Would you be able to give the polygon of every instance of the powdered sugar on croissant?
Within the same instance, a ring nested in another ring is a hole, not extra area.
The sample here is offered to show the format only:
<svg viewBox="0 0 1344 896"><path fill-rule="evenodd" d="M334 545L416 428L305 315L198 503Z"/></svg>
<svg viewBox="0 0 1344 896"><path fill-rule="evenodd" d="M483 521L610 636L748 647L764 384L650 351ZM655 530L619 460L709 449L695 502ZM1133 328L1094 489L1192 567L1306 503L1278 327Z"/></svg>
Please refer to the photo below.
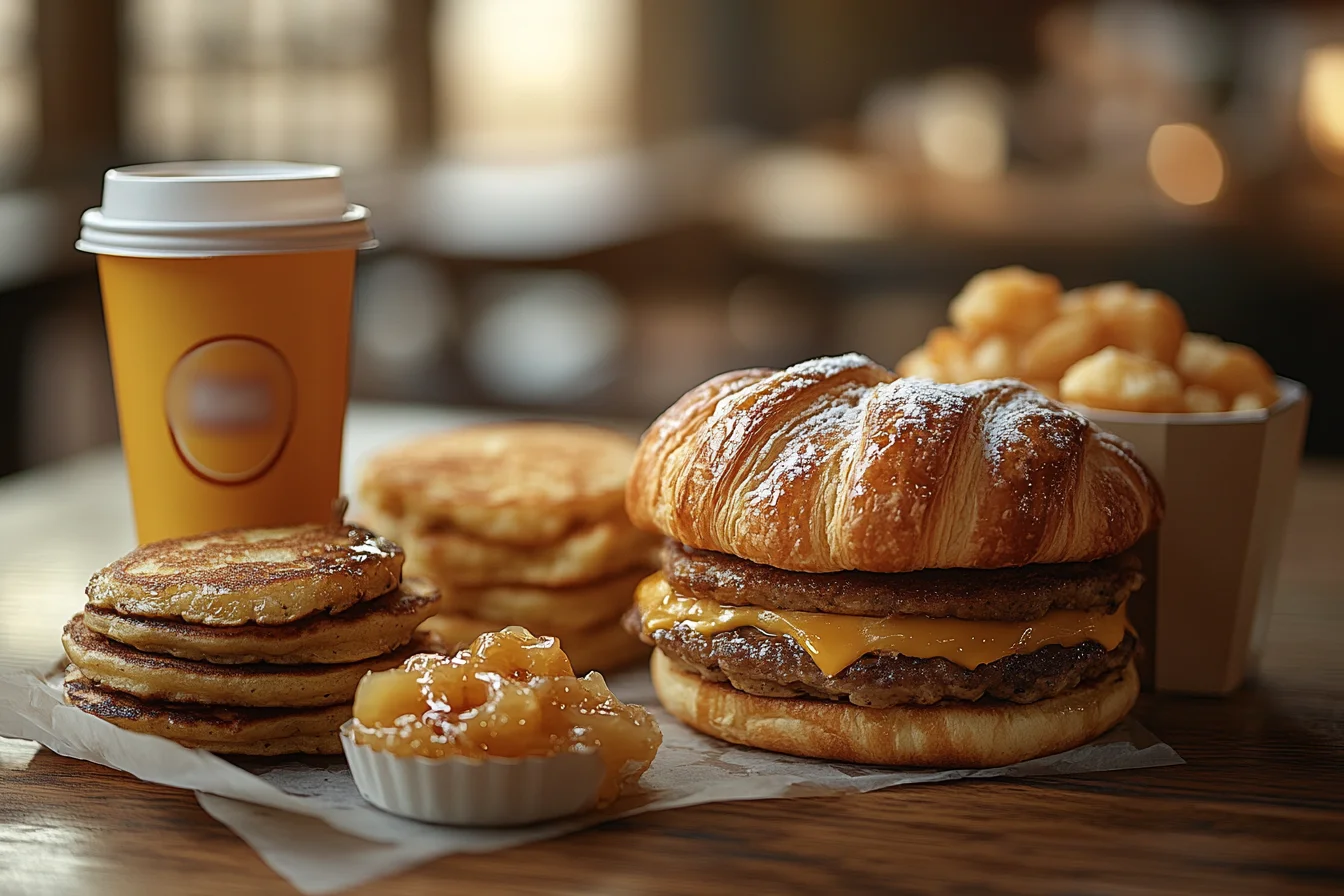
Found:
<svg viewBox="0 0 1344 896"><path fill-rule="evenodd" d="M807 572L850 570L900 572L926 568L984 568L1097 559L1124 551L1159 522L1163 502L1155 481L1127 444L1018 381L996 380L957 385L915 378L901 379L863 356L853 354L804 362L784 370L754 369L723 374L690 391L652 425L641 442L627 489L627 510L635 524L699 548L719 551L771 566Z"/></svg>

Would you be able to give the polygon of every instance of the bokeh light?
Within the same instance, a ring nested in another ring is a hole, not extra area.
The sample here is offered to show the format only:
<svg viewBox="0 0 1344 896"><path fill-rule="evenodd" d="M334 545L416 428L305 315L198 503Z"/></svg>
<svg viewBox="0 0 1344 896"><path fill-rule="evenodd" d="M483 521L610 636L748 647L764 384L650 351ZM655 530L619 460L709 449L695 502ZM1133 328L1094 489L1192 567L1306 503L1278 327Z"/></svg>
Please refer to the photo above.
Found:
<svg viewBox="0 0 1344 896"><path fill-rule="evenodd" d="M1226 172L1222 151L1209 133L1197 125L1186 123L1164 125L1156 129L1150 141L1148 151L1148 167L1155 183L1164 194L1182 205L1202 205L1213 201L1221 193Z"/></svg>
<svg viewBox="0 0 1344 896"><path fill-rule="evenodd" d="M476 296L480 310L465 346L467 364L483 389L500 398L525 404L558 404L583 398L614 376L613 365L624 339L626 324L622 303L605 283L594 276L574 271L537 271L496 275L482 283Z"/></svg>
<svg viewBox="0 0 1344 896"><path fill-rule="evenodd" d="M1312 49L1305 57L1300 102L1300 115L1308 143L1321 162L1335 173L1344 174L1344 44L1333 44Z"/></svg>
<svg viewBox="0 0 1344 896"><path fill-rule="evenodd" d="M990 75L974 72L950 72L934 76L927 85L919 104L916 121L917 139L926 162L932 169L949 176L969 180L989 180L1002 176L1008 165L1008 132L1006 102L1002 85Z"/></svg>

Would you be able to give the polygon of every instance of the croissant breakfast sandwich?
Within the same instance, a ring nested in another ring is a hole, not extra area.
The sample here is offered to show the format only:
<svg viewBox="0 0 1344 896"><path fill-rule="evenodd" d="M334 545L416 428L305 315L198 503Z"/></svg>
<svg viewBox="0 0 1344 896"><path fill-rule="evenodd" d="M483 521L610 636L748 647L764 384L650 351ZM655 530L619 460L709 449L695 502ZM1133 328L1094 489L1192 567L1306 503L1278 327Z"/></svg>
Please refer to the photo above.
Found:
<svg viewBox="0 0 1344 896"><path fill-rule="evenodd" d="M785 370L755 369L723 374L690 391L652 425L640 444L627 491L627 509L636 526L667 536L661 571L641 582L626 625L655 648L652 677L662 705L688 725L724 740L791 754L866 763L934 767L994 767L1069 749L1097 737L1127 715L1137 697L1136 637L1126 621L1125 602L1144 580L1130 548L1160 521L1163 501L1155 481L1127 444L1020 382L1002 379L955 385L897 376L862 356L851 355L805 362Z"/></svg>

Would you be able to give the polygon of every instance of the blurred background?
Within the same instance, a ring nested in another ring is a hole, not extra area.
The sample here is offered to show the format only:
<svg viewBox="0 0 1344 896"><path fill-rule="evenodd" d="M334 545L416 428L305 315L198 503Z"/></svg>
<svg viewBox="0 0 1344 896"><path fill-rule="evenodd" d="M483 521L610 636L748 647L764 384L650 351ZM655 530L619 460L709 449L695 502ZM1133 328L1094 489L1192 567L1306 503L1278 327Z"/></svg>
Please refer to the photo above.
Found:
<svg viewBox="0 0 1344 896"><path fill-rule="evenodd" d="M1281 374L1305 381L1315 393L1308 452L1344 454L1344 380L1338 368L1344 329L1344 4L1316 2L1001 2L993 0L277 0L0 0L0 474L116 440L116 419L93 260L72 250L81 210L97 204L104 168L143 161L219 157L324 161L346 166L352 200L371 206L382 246L360 260L352 379L355 398L650 418L692 385L726 369L857 349L890 366L945 318L946 302L980 269L1018 262L1059 276L1067 287L1120 278L1169 292L1184 306L1191 327L1255 346Z"/></svg>

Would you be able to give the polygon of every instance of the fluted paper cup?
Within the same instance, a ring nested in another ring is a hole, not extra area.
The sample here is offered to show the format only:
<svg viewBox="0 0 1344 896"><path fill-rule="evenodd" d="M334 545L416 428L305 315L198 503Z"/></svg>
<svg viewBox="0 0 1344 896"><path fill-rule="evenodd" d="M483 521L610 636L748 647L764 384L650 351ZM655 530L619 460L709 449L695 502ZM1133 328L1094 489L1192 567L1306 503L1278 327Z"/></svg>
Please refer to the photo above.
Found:
<svg viewBox="0 0 1344 896"><path fill-rule="evenodd" d="M1130 617L1148 649L1141 671L1146 684L1162 691L1208 694L1229 694L1256 672L1271 610L1283 540L1301 457L1310 399L1303 384L1279 378L1280 399L1270 409L1212 414L1145 414L1078 408L1100 427L1128 440L1162 485L1166 500L1166 516L1159 530L1139 545L1148 582L1130 601Z"/></svg>
<svg viewBox="0 0 1344 896"><path fill-rule="evenodd" d="M605 772L603 760L597 752L566 752L544 757L474 759L462 757L433 759L415 756L401 756L354 742L352 720L343 725L340 732L343 749L358 791L368 802L387 812L425 822L463 826L503 827L525 825L577 814L594 808Z"/></svg>

